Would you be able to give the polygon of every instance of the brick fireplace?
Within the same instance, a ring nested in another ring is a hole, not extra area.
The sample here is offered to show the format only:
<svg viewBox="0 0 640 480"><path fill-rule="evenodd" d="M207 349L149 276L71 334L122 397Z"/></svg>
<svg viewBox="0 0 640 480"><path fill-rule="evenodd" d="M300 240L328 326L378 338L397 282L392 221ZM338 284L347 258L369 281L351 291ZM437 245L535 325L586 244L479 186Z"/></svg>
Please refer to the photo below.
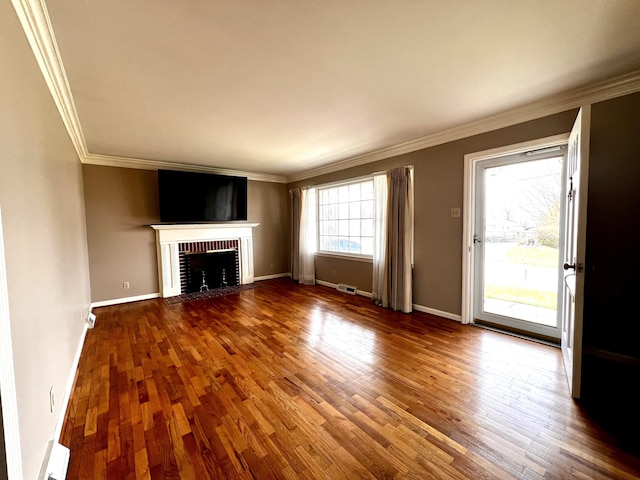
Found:
<svg viewBox="0 0 640 480"><path fill-rule="evenodd" d="M227 224L162 224L150 225L156 232L160 294L165 298L196 290L204 285L209 289L217 288L221 286L253 283L254 279L252 231L259 223Z"/></svg>

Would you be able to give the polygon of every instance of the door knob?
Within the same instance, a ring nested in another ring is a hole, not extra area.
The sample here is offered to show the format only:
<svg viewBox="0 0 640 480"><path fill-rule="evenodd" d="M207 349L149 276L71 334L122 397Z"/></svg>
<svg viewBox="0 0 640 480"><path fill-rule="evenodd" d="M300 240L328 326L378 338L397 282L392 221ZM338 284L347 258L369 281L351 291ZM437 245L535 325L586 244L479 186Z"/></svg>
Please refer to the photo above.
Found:
<svg viewBox="0 0 640 480"><path fill-rule="evenodd" d="M573 264L564 263L563 268L564 270L568 270L571 269L575 270L576 266L577 265Z"/></svg>

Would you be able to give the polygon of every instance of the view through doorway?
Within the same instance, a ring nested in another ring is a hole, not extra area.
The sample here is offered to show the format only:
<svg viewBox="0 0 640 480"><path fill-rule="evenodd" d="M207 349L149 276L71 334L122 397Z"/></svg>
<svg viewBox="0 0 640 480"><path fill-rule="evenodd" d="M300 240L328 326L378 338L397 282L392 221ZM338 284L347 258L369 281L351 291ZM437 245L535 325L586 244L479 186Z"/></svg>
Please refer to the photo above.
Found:
<svg viewBox="0 0 640 480"><path fill-rule="evenodd" d="M474 268L474 321L504 327L526 333L555 339L559 339L561 271L563 195L565 160L563 145L481 160L475 163L475 202L473 243L475 263Z"/></svg>

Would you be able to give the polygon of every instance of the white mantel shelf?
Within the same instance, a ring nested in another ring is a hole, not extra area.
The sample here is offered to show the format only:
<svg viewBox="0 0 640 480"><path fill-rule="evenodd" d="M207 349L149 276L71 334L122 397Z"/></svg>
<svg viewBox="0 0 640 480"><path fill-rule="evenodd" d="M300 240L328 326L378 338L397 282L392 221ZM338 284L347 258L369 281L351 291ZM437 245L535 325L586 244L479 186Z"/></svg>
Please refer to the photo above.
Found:
<svg viewBox="0 0 640 480"><path fill-rule="evenodd" d="M168 297L181 294L179 255L179 243L196 242L219 240L238 240L240 269L240 284L254 283L254 275L252 231L260 223L209 223L207 224L154 224L149 226L156 231L156 236L160 292L162 297Z"/></svg>
<svg viewBox="0 0 640 480"><path fill-rule="evenodd" d="M191 224L176 224L169 223L165 224L154 224L148 225L152 228L156 230L187 229L209 229L213 228L215 229L228 228L251 227L251 228L256 227L260 225L259 223L207 223L203 224L197 223Z"/></svg>

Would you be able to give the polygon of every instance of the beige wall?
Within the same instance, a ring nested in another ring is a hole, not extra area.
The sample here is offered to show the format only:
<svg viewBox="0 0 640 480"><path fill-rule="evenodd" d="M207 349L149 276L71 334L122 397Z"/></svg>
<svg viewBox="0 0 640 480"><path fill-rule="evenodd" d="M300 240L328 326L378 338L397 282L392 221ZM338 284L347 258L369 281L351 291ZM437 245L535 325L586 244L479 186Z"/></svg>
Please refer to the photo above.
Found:
<svg viewBox="0 0 640 480"><path fill-rule="evenodd" d="M10 315L24 479L36 479L48 444L54 432L55 424L84 325L90 299L81 168L77 156L10 2L0 2L0 57L3 63L0 75L0 95L2 99L0 115L0 207L2 212ZM58 401L53 414L49 410L49 392L51 385L56 389Z"/></svg>
<svg viewBox="0 0 640 480"><path fill-rule="evenodd" d="M93 302L105 301L155 293L159 292L155 233L148 225L160 222L158 195L158 177L156 171L85 165L83 167L92 298ZM254 230L254 270L256 277L289 272L289 246L287 196L286 185L267 182L248 181L248 221L261 223ZM130 290L123 290L123 282L130 282Z"/></svg>
<svg viewBox="0 0 640 480"><path fill-rule="evenodd" d="M316 185L365 175L403 165L415 165L415 225L414 286L413 299L416 304L456 315L461 314L462 254L462 218L450 218L451 207L462 207L463 199L464 155L470 153L569 132L577 111L571 111L471 137L372 163L291 184L287 187ZM366 268L352 261L316 256L317 278L334 283L350 283L365 291L371 291L371 264Z"/></svg>

